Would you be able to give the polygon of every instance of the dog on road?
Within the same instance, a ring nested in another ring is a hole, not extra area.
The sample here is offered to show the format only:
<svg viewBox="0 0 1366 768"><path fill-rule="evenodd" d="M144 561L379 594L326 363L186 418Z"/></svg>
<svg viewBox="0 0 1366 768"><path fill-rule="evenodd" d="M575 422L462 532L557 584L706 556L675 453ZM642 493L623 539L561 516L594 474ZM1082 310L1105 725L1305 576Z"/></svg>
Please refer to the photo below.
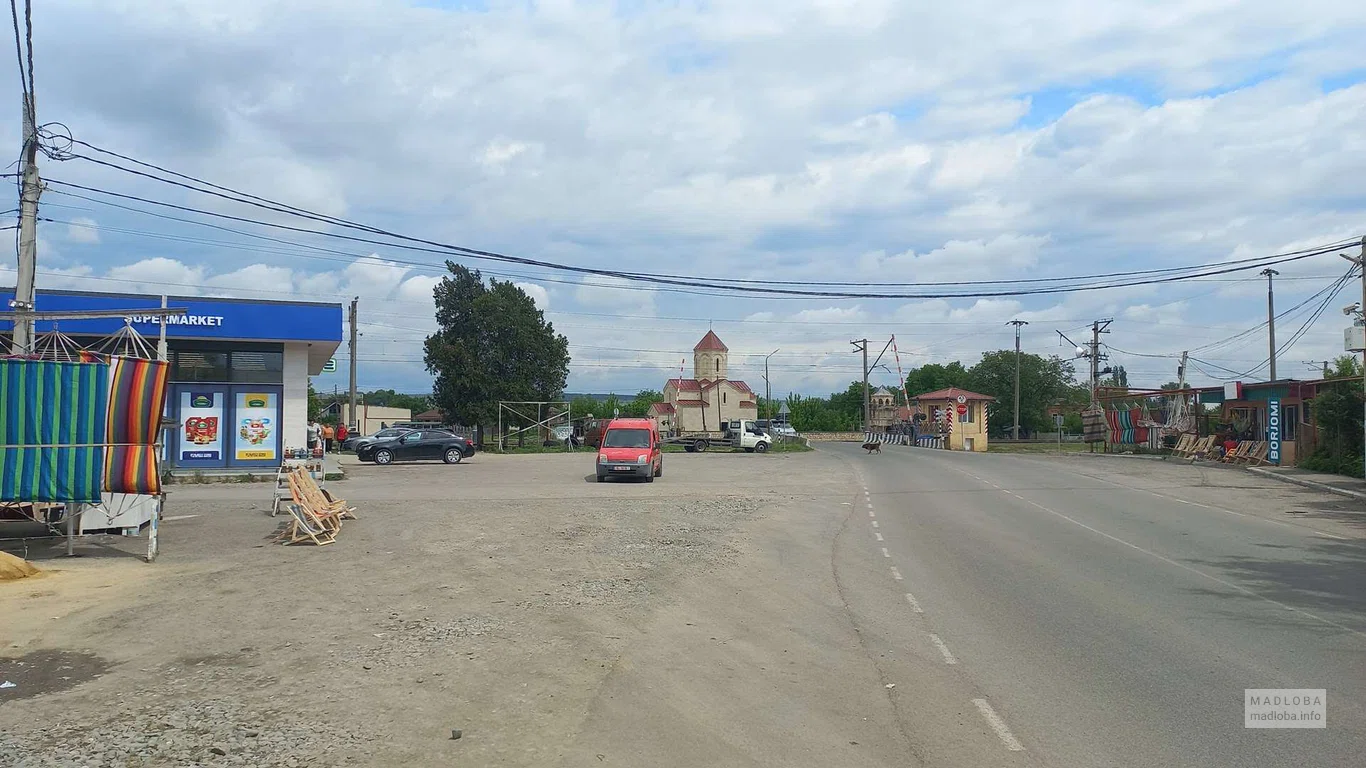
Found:
<svg viewBox="0 0 1366 768"><path fill-rule="evenodd" d="M862 447L867 451L868 455L875 453L880 454L882 444L874 442L864 443Z"/></svg>

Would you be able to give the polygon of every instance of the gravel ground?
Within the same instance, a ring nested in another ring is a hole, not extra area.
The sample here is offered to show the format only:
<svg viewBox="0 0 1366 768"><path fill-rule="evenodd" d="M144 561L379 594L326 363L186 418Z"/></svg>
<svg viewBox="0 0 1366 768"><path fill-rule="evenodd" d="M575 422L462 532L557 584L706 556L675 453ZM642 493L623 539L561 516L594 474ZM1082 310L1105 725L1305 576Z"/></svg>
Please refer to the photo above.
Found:
<svg viewBox="0 0 1366 768"><path fill-rule="evenodd" d="M162 558L150 566L135 559L145 542L118 539L82 544L83 558L61 559L45 544L27 552L46 574L0 587L0 677L17 685L0 691L0 766L114 766L547 765L570 743L621 656L657 612L690 598L685 585L740 569L753 547L752 527L810 499L847 496L840 461L815 453L766 456L710 454L669 455L667 476L656 483L592 483L590 455L479 456L461 465L358 466L332 488L357 506L360 520L347 522L334 546L281 547L267 541L282 519L269 517L270 485L189 486L173 488L162 529Z"/></svg>

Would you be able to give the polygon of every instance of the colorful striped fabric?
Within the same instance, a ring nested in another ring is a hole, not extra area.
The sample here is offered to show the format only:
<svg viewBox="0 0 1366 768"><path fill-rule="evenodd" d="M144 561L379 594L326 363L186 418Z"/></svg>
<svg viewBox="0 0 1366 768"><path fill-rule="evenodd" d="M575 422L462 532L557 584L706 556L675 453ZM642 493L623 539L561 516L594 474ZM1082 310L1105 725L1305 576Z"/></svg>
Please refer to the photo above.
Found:
<svg viewBox="0 0 1366 768"><path fill-rule="evenodd" d="M1106 418L1110 431L1110 444L1135 445L1146 443L1149 437L1149 428L1137 426L1144 418L1142 407L1125 410L1106 410Z"/></svg>
<svg viewBox="0 0 1366 768"><path fill-rule="evenodd" d="M168 362L115 356L111 361L109 380L109 404L106 440L108 447L104 459L104 491L132 494L160 494L160 483L155 446L160 434L169 374Z"/></svg>
<svg viewBox="0 0 1366 768"><path fill-rule="evenodd" d="M73 363L18 359L0 360L0 501L100 503L103 468L102 457L107 418L109 366L102 364Z"/></svg>

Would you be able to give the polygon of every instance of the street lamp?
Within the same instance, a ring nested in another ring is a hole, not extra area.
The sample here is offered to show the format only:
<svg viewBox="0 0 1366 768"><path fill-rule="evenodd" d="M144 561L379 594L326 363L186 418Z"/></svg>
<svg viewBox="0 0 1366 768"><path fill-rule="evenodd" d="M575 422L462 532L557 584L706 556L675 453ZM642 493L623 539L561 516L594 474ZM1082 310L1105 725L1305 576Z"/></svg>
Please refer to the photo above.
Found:
<svg viewBox="0 0 1366 768"><path fill-rule="evenodd" d="M771 389L769 381L769 358L781 351L776 349L764 357L765 400L765 417L770 423L771 430Z"/></svg>

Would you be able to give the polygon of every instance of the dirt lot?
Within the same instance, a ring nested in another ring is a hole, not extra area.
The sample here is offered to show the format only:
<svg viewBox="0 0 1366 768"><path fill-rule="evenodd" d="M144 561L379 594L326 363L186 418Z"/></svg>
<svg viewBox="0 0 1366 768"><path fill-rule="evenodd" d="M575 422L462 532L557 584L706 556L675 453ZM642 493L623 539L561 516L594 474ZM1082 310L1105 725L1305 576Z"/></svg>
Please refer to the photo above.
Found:
<svg viewBox="0 0 1366 768"><path fill-rule="evenodd" d="M18 684L0 691L0 766L318 765L648 765L651 750L687 747L619 724L638 716L651 733L669 733L671 718L683 718L699 728L734 729L734 713L759 707L771 691L747 684L730 711L689 711L699 692L676 680L670 709L646 714L651 669L670 668L677 653L706 653L718 675L772 674L773 664L818 665L831 638L802 638L788 618L808 606L764 604L761 579L766 565L812 570L812 605L839 603L829 586L829 541L848 510L853 489L841 460L819 453L762 456L712 453L668 456L665 477L655 484L591 482L591 455L479 456L463 465L358 466L335 489L360 509L332 547L282 547L266 541L283 518L269 518L269 485L175 486L166 511L161 560L149 566L136 558L141 540L81 548L86 557L67 561L42 547L27 551L46 574L0 586L0 680ZM741 637L749 619L786 634L779 659L768 659ZM777 555L761 544L789 537L827 550L804 551L796 542ZM784 680L784 696L801 696L802 679ZM839 700L813 689L810 698L838 708ZM886 724L867 719L869 745ZM810 746L796 734L793 755Z"/></svg>

